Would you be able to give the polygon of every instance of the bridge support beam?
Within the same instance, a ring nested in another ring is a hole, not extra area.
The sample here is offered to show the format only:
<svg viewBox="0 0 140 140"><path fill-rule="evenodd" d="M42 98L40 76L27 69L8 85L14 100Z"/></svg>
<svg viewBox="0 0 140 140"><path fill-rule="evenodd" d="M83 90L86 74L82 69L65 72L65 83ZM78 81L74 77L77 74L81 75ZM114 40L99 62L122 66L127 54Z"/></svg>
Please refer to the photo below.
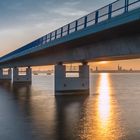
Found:
<svg viewBox="0 0 140 140"><path fill-rule="evenodd" d="M24 71L25 74L23 75L20 74L19 68L17 68L17 67L13 68L13 83L31 83L32 82L32 69L30 67L26 68L26 71ZM23 72L23 71L22 72Z"/></svg>
<svg viewBox="0 0 140 140"><path fill-rule="evenodd" d="M5 69L7 70L0 68L0 80L11 80L12 76L12 73L11 68Z"/></svg>
<svg viewBox="0 0 140 140"><path fill-rule="evenodd" d="M86 64L82 64L84 65L79 66L79 72L78 70L79 76L77 77L66 77L66 72L67 74L66 68L67 67L61 64L59 64L55 66L55 95L62 95L79 94L89 94L89 66Z"/></svg>

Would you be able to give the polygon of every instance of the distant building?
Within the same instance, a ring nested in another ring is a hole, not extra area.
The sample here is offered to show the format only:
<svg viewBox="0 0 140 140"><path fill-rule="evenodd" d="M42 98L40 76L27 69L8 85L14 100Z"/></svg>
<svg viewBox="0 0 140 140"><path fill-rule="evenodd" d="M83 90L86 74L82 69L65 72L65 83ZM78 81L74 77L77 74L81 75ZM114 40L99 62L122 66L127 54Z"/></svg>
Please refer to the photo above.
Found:
<svg viewBox="0 0 140 140"><path fill-rule="evenodd" d="M98 67L96 65L96 71L98 71Z"/></svg>
<svg viewBox="0 0 140 140"><path fill-rule="evenodd" d="M119 64L118 67L118 71L122 71L122 68Z"/></svg>

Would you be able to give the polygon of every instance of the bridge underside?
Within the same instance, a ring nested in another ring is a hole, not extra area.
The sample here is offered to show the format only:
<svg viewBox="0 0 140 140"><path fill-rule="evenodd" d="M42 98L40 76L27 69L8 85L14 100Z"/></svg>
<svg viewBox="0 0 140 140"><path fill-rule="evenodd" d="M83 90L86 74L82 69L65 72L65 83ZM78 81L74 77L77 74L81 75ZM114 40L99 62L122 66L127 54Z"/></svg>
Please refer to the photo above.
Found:
<svg viewBox="0 0 140 140"><path fill-rule="evenodd" d="M66 43L60 44L56 46L51 47L39 52L22 57L17 59L13 59L13 60L7 62L1 63L0 67L2 68L7 67L19 67L34 66L49 65L56 64L61 62L63 63L84 62L98 61L107 60L111 61L112 60L119 60L130 59L139 58L140 56L140 21L137 21L117 27L106 30L86 37L77 39L71 42L71 41Z"/></svg>

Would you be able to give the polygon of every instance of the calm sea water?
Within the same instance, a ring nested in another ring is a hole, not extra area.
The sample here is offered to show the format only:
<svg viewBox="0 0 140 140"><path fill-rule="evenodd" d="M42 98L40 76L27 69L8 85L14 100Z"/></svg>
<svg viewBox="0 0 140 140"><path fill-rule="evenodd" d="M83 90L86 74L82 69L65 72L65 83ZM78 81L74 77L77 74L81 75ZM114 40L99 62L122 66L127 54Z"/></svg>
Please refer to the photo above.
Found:
<svg viewBox="0 0 140 140"><path fill-rule="evenodd" d="M34 76L32 86L26 85L14 85L14 86L7 82L1 82L0 85L0 140L126 140L140 140L140 74L92 74L90 77L91 84L90 86L91 90L89 96L71 96L55 97L53 89L54 87L54 76Z"/></svg>

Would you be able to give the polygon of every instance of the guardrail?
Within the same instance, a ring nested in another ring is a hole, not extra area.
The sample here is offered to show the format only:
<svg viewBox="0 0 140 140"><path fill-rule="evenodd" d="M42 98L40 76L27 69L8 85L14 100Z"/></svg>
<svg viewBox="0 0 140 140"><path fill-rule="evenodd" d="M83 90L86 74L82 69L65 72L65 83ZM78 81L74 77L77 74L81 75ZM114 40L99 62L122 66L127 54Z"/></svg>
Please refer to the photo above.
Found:
<svg viewBox="0 0 140 140"><path fill-rule="evenodd" d="M88 27L99 23L103 21L108 20L112 18L125 13L131 11L140 7L140 0L118 0L114 2L93 12L89 14L62 27L40 38L28 44L23 47L16 50L0 58L0 61L5 61L3 60L8 59L15 55L18 56L20 56L20 53L25 54L26 54L27 51L31 52L32 49L41 48L39 47L57 39L59 39L68 35L76 32L83 29Z"/></svg>

